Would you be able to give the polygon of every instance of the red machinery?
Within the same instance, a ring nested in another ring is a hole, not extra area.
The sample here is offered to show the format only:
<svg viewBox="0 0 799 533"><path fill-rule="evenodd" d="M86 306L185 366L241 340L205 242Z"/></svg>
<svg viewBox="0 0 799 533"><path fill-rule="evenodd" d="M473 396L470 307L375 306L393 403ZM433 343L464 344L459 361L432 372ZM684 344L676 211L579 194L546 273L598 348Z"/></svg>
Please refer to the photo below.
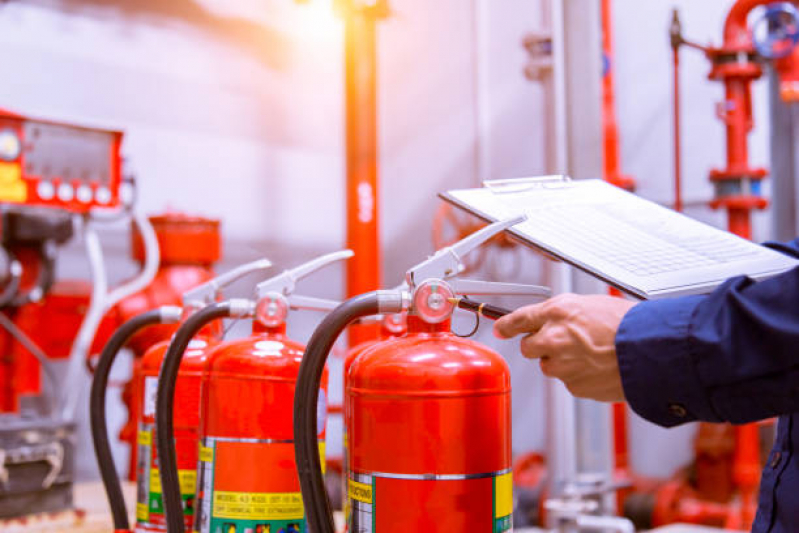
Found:
<svg viewBox="0 0 799 533"><path fill-rule="evenodd" d="M297 464L309 528L318 533L333 533L334 527L315 448L319 418L316 407L322 372L332 345L351 321L366 316L409 311L407 335L375 344L355 359L347 372L345 408L349 451L348 493L349 503L348 526L350 531L462 531L477 530L506 531L512 528L512 486L510 440L510 378L507 365L498 354L475 342L454 336L448 329L455 294L487 294L548 295L541 287L454 279L465 268L460 258L498 233L519 222L520 218L490 225L407 271L405 289L368 293L348 300L327 316L313 334L300 367L294 402L294 434Z"/></svg>
<svg viewBox="0 0 799 533"><path fill-rule="evenodd" d="M306 533L305 520L293 458L292 405L296 376L305 348L285 335L288 310L302 308L329 311L338 303L294 294L296 282L325 266L353 255L347 250L318 258L259 284L257 290L257 304L238 301L238 315L255 314L252 337L224 343L212 352L206 366L200 407L199 464L195 525L194 530L202 532L247 530ZM237 304L233 300L206 307L188 320L178 331L166 354L160 375L156 401L156 432L167 529L172 533L186 530L181 518L182 507L179 495L178 457L172 440L176 437L175 380L183 352L191 337L210 320L231 315ZM327 375L324 369L320 377L323 384L316 408L320 414L320 424L315 432L317 456L324 454Z"/></svg>
<svg viewBox="0 0 799 533"><path fill-rule="evenodd" d="M713 65L708 79L725 83L725 100L718 106L718 116L725 123L727 157L726 168L712 170L709 176L715 187L715 197L710 206L727 210L729 231L745 238L751 238L751 210L767 208L768 202L761 194L760 184L767 174L766 169L750 167L748 149L748 135L753 127L751 85L763 75L762 60L780 57L775 64L781 77L781 93L783 98L792 99L798 52L795 46L799 32L793 28L787 47L784 42L758 42L754 37L747 19L754 8L767 5L767 19L774 8L784 9L785 3L776 3L772 0L737 0L725 20L723 45L719 47L705 47L689 41L682 36L680 20L675 10L671 28L674 70L675 155L675 209L682 208L680 172L679 48L684 45L704 52ZM695 442L696 453L692 476L683 471L671 481L650 492L640 493L631 500L633 507L642 502L640 494L647 494L650 510L646 521L655 526L676 522L684 522L745 529L750 527L755 515L761 463L760 425L750 424L735 427L702 423ZM766 21L770 31L780 23L779 15ZM797 22L794 14L793 25Z"/></svg>
<svg viewBox="0 0 799 533"><path fill-rule="evenodd" d="M125 194L122 188L120 148L122 137L122 132L80 127L60 123L28 118L0 109L0 202L30 206L54 207L73 212L85 213L94 208L118 208L121 203L120 193Z"/></svg>
<svg viewBox="0 0 799 533"><path fill-rule="evenodd" d="M181 305L183 293L214 278L213 264L221 258L220 222L216 220L172 212L161 215L151 216L150 220L155 230L160 250L160 264L154 279L144 290L121 301L106 318L117 326L145 311L168 305ZM141 364L142 356L150 347L171 337L178 325L154 325L136 335L127 345L135 355L131 380L125 384L122 397L128 409L128 420L119 433L120 439L130 446L128 477L132 481L135 477L137 459L137 427L140 417L139 406L143 403L140 394ZM144 248L140 233L133 230L131 241L131 256L140 263L144 262Z"/></svg>
<svg viewBox="0 0 799 533"><path fill-rule="evenodd" d="M8 478L0 487L0 517L64 509L71 505L71 485L75 459L74 421L85 381L84 362L96 338L103 336L102 317L107 309L151 280L157 264L157 248L149 222L131 211L132 183L122 181L120 148L122 132L43 121L0 110L0 202L3 214L3 248L8 256L8 275L0 298L3 358L0 373L2 388L0 411L5 412L0 433L0 451L4 457L3 476ZM109 292L102 249L94 226L103 219L101 212L130 217L145 236L147 258L139 276ZM55 281L56 246L70 239L77 232L81 233L92 282ZM51 359L66 359L64 377L55 374ZM50 383L44 392L39 375L42 370ZM53 401L45 407L40 401L49 397ZM42 459L50 466L42 469Z"/></svg>
<svg viewBox="0 0 799 533"><path fill-rule="evenodd" d="M193 523L198 458L197 451L201 384L209 354L220 341L221 330L212 323L191 340L184 355L177 382L176 395L179 400L175 416L176 433L175 444L179 452L179 474L186 526L190 528ZM158 382L158 373L171 340L167 339L152 345L142 357L137 384L140 402L138 429L138 458L136 471L137 491L137 531L163 531L165 522L159 475L157 450L153 445L155 422L155 399ZM188 292L183 295L183 308L188 312L207 306L215 301L221 289L246 275L271 268L271 263L265 259L243 265ZM151 326L142 333L148 333L164 326Z"/></svg>

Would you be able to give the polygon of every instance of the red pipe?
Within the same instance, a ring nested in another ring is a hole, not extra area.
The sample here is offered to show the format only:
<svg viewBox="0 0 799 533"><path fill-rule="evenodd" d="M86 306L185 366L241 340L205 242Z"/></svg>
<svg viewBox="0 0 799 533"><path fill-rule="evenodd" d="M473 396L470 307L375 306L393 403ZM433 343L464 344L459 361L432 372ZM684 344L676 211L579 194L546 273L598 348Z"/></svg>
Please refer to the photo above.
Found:
<svg viewBox="0 0 799 533"><path fill-rule="evenodd" d="M751 32L748 27L747 20L749 15L752 10L758 7L774 3L776 0L738 0L731 8L725 21L724 32L724 48L746 51L752 48Z"/></svg>
<svg viewBox="0 0 799 533"><path fill-rule="evenodd" d="M603 51L607 65L607 70L604 74L603 81L603 112L604 134L604 179L612 184L627 190L632 190L636 187L634 179L621 173L619 152L619 137L618 126L615 108L615 87L613 63L613 44L611 0L602 0L601 6Z"/></svg>
<svg viewBox="0 0 799 533"><path fill-rule="evenodd" d="M680 115L681 111L680 104L680 82L679 41L675 42L673 41L672 45L673 55L673 116L674 120L673 124L674 146L674 210L680 213L683 209L681 187L681 124ZM677 12L675 9L673 24L677 23L677 29L679 32L679 22ZM674 33L672 37L674 40Z"/></svg>
<svg viewBox="0 0 799 533"><path fill-rule="evenodd" d="M356 253L347 263L346 284L347 298L381 288L381 270L378 216L378 144L377 111L376 14L372 9L355 5L351 2L341 2L345 23L345 69L347 221L347 246ZM350 327L349 342L353 346L378 336L378 327L373 325L358 325Z"/></svg>

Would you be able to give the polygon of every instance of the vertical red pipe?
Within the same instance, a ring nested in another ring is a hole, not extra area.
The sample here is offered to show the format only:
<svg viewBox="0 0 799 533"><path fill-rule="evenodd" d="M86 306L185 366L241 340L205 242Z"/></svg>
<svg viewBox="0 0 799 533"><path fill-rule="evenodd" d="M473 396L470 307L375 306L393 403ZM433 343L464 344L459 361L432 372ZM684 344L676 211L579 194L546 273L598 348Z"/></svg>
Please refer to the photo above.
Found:
<svg viewBox="0 0 799 533"><path fill-rule="evenodd" d="M345 11L345 56L346 132L347 246L356 253L347 263L346 282L347 298L381 288L381 272L378 215L378 159L376 65L376 21L374 15L366 8L349 5ZM351 346L378 336L377 326L360 326L350 327L349 340Z"/></svg>
<svg viewBox="0 0 799 533"><path fill-rule="evenodd" d="M604 159L604 179L614 185L632 191L636 185L633 179L621 173L618 124L615 109L615 86L613 62L613 44L611 0L602 0L601 7L603 52L606 65L606 70L603 76L602 94Z"/></svg>
<svg viewBox="0 0 799 533"><path fill-rule="evenodd" d="M621 174L619 152L619 139L618 126L615 110L615 97L613 67L613 45L611 0L602 0L601 7L603 50L607 69L604 74L602 91L603 99L602 106L603 112L604 170L604 179L610 183L625 189L632 190L635 185L634 180ZM614 459L614 476L618 479L629 479L628 426L627 411L624 403L615 403L612 407L612 412ZM619 509L623 508L626 491L619 491L617 501ZM622 296L618 290L611 288L608 293L615 296Z"/></svg>
<svg viewBox="0 0 799 533"><path fill-rule="evenodd" d="M680 84L680 77L679 44L674 42L672 46L673 54L673 104L674 168L674 210L680 213L683 209L681 182L681 127ZM675 10L675 21L677 15Z"/></svg>

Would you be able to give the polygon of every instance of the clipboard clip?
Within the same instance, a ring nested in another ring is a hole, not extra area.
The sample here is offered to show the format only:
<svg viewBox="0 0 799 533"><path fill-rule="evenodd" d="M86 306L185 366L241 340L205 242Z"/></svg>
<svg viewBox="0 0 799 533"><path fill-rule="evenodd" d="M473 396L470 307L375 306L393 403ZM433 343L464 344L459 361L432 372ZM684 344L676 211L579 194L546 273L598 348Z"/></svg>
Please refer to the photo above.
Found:
<svg viewBox="0 0 799 533"><path fill-rule="evenodd" d="M517 193L529 190L538 189L558 189L571 186L573 179L566 175L549 175L543 176L494 180L487 180L483 182L483 186L496 194L502 194Z"/></svg>

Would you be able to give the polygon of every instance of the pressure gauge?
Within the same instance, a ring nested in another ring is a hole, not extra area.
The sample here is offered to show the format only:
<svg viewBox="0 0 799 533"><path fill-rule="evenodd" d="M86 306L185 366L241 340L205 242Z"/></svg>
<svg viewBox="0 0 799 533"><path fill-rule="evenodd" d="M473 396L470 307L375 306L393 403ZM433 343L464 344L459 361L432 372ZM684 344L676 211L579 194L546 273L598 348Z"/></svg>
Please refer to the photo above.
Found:
<svg viewBox="0 0 799 533"><path fill-rule="evenodd" d="M0 130L0 160L5 161L14 161L19 158L22 150L22 144L18 135L14 130L8 129Z"/></svg>
<svg viewBox="0 0 799 533"><path fill-rule="evenodd" d="M271 293L260 299L256 307L255 318L262 324L267 327L276 327L285 322L288 312L288 303L285 297L277 293Z"/></svg>
<svg viewBox="0 0 799 533"><path fill-rule="evenodd" d="M416 314L426 322L434 324L442 322L449 318L452 315L455 305L448 300L455 297L455 293L447 283L441 280L432 279L425 281L418 286L414 294L414 299L413 303Z"/></svg>

